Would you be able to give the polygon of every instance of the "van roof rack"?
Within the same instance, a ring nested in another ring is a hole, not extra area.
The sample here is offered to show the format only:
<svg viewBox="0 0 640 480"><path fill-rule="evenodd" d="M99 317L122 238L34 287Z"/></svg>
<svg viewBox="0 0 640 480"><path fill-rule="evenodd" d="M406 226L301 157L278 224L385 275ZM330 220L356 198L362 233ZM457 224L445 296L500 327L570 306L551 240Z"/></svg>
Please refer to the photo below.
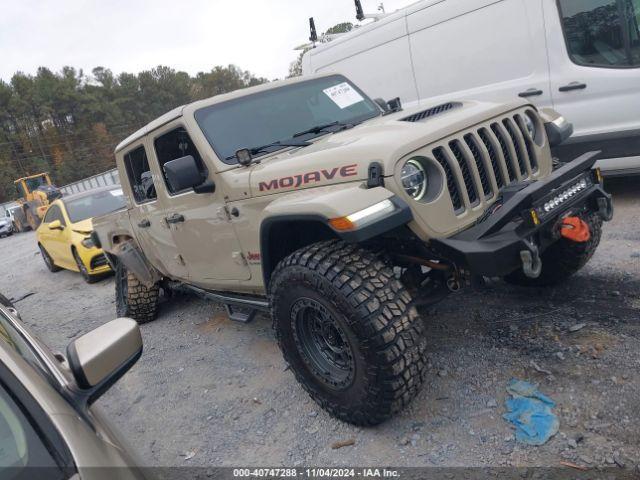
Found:
<svg viewBox="0 0 640 480"><path fill-rule="evenodd" d="M361 22L367 19L373 19L375 22L387 16L384 5L382 2L379 4L377 10L382 13L370 14L365 14L360 0L355 0L356 14L356 19Z"/></svg>

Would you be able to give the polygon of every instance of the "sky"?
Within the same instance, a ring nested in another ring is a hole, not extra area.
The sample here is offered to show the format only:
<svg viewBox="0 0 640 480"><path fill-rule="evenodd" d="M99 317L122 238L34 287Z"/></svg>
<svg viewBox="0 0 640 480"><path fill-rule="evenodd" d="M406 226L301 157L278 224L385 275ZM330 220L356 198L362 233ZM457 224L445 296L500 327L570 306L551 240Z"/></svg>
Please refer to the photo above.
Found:
<svg viewBox="0 0 640 480"><path fill-rule="evenodd" d="M192 74L211 70L214 66L234 64L259 76L272 79L285 77L291 62L297 58L295 47L308 41L309 34L308 17L314 16L319 34L335 24L345 21L356 22L354 0L68 0L46 1L40 0L0 0L0 79L8 81L17 70L33 75L40 65L56 71L67 65L82 69L88 75L95 66L104 66L117 74L123 72L136 73L162 64ZM385 0L386 12L391 12L415 2L415 0ZM380 0L361 0L366 13L375 13Z"/></svg>

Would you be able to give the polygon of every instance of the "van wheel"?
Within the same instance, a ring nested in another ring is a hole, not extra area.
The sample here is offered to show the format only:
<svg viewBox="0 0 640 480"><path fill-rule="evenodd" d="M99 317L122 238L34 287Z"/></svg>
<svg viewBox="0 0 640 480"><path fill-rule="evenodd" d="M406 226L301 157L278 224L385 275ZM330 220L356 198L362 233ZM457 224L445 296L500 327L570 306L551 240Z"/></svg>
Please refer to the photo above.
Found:
<svg viewBox="0 0 640 480"><path fill-rule="evenodd" d="M588 224L591 235L590 241L582 243L575 242L562 238L552 245L541 255L542 269L540 276L534 279L527 277L521 269L504 277L505 282L515 285L540 287L557 285L561 283L584 267L592 257L600 243L602 232L603 221L598 214L594 213L585 216L581 215L580 218Z"/></svg>
<svg viewBox="0 0 640 480"><path fill-rule="evenodd" d="M53 260L44 247L40 244L38 244L39 250L40 248L41 255L46 266L49 271L54 273L60 271L61 269L60 267L56 266Z"/></svg>
<svg viewBox="0 0 640 480"><path fill-rule="evenodd" d="M285 359L299 382L320 406L339 419L358 425L369 426L381 423L405 407L418 393L424 380L426 343L423 324L411 302L411 296L395 277L391 268L372 253L341 241L328 241L309 246L295 252L280 262L270 281L270 306L277 338Z"/></svg>
<svg viewBox="0 0 640 480"><path fill-rule="evenodd" d="M115 275L116 289L116 307L118 317L128 317L134 319L140 324L148 323L156 318L158 305L159 293L159 286L156 284L150 288L141 283L133 274L127 271L125 266L121 262L117 262Z"/></svg>

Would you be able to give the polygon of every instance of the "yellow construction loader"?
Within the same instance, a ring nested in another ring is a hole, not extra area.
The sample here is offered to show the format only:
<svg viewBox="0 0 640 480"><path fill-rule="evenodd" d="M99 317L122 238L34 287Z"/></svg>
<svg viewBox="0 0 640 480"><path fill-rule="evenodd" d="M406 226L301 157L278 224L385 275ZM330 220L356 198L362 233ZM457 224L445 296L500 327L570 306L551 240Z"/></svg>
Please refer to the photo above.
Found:
<svg viewBox="0 0 640 480"><path fill-rule="evenodd" d="M40 224L49 205L54 201L62 196L61 192L57 187L52 184L48 172L21 178L14 182L19 197L17 201L20 207L14 214L14 224L17 231L21 232L29 229L36 230Z"/></svg>

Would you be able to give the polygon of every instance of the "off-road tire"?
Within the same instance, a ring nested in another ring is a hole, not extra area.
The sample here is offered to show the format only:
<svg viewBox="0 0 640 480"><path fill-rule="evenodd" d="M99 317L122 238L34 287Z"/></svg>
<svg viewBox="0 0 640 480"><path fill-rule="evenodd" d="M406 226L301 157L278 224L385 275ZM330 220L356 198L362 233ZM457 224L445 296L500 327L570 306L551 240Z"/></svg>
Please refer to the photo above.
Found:
<svg viewBox="0 0 640 480"><path fill-rule="evenodd" d="M293 253L278 264L270 282L270 307L277 339L285 359L298 381L317 403L335 417L352 424L367 426L379 424L404 408L418 393L423 383L426 370L424 325L413 306L410 294L394 276L392 268L372 252L340 241L328 241L311 245ZM344 335L343 343L351 349L351 361L354 366L349 382L339 386L329 384L314 372L302 345L300 332L304 329L293 314L300 302L311 302L328 312Z"/></svg>
<svg viewBox="0 0 640 480"><path fill-rule="evenodd" d="M43 260L48 270L53 273L60 272L58 271L63 270L55 264L53 260L44 247L40 244L38 244Z"/></svg>
<svg viewBox="0 0 640 480"><path fill-rule="evenodd" d="M586 216L579 217L588 224L591 235L590 240L582 243L575 242L562 238L552 245L541 255L542 269L540 276L534 279L527 277L520 269L504 277L505 282L515 285L539 287L556 285L561 283L584 267L592 257L600 243L602 232L602 219L598 214L592 213Z"/></svg>
<svg viewBox="0 0 640 480"><path fill-rule="evenodd" d="M128 317L134 319L137 323L142 324L150 322L156 318L158 306L159 294L159 286L156 284L150 288L141 283L132 273L128 272L122 263L118 262L116 266L115 278L116 288L116 308L118 317Z"/></svg>

